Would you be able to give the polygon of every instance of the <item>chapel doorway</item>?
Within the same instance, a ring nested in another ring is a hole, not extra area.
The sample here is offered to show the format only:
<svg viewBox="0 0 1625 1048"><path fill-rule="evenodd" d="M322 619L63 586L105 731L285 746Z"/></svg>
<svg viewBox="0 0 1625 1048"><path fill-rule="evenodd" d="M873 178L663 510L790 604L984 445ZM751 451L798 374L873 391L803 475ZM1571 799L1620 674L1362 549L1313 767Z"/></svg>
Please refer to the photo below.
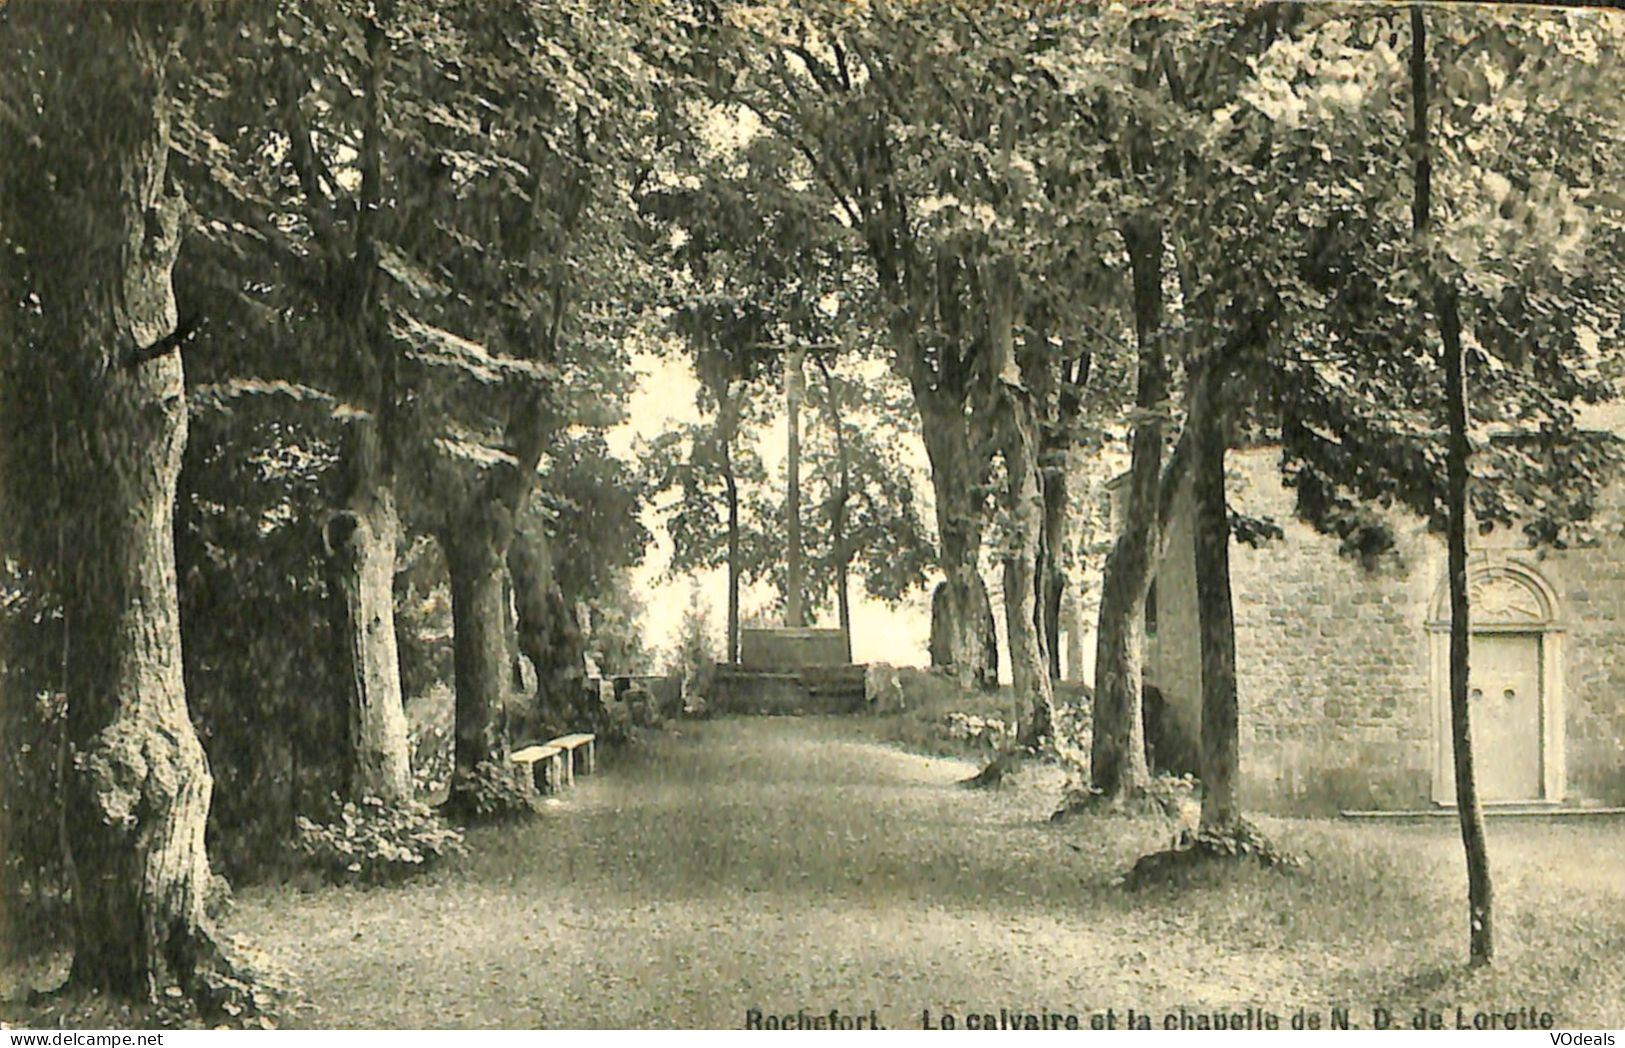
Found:
<svg viewBox="0 0 1625 1048"><path fill-rule="evenodd" d="M1555 592L1533 565L1480 553L1469 567L1469 594L1471 613L1468 686L1476 784L1481 802L1495 804L1561 801L1564 785L1561 644L1563 634ZM1434 801L1454 805L1455 791L1448 680L1448 593L1441 584L1429 624L1434 715Z"/></svg>
<svg viewBox="0 0 1625 1048"><path fill-rule="evenodd" d="M1469 691L1476 778L1480 799L1487 803L1539 800L1542 796L1541 753L1541 707L1540 638L1538 634L1478 633L1471 639Z"/></svg>

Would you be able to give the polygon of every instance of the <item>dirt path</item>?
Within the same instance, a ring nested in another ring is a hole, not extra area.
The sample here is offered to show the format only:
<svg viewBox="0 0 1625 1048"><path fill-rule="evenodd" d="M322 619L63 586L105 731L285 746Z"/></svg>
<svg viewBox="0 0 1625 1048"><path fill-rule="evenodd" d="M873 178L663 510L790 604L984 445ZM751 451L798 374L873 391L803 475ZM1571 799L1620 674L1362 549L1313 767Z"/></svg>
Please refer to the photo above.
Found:
<svg viewBox="0 0 1625 1048"><path fill-rule="evenodd" d="M924 1015L1049 1011L1082 1015L1136 1007L1160 1024L1170 1011L1259 1006L1288 1018L1297 1006L1326 1010L1346 991L1440 992L1436 982L1404 989L1406 974L1450 966L1456 935L1436 904L1414 894L1414 878L1451 884L1449 832L1414 834L1415 870L1373 903L1358 863L1344 870L1337 839L1325 840L1333 871L1316 880L1255 871L1221 885L1131 896L1112 883L1134 857L1165 842L1166 828L1117 820L1055 829L1042 820L1059 784L1040 775L996 793L970 793L953 785L972 765L909 755L865 741L851 721L762 718L685 724L678 733L653 738L525 827L474 834L469 860L425 882L390 891L247 892L232 921L301 975L314 1007L307 1024L339 1027L742 1026L749 1012L876 1015L884 1027L918 1027ZM1348 878L1343 898L1329 898L1324 876ZM1406 914L1407 928L1383 928L1391 911Z"/></svg>

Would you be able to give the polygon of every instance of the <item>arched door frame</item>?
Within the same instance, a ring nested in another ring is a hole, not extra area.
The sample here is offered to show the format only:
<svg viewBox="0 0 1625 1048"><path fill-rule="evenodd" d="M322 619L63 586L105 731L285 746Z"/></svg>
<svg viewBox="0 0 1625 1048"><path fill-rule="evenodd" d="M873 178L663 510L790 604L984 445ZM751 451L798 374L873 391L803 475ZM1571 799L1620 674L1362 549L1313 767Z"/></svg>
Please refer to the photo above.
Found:
<svg viewBox="0 0 1625 1048"><path fill-rule="evenodd" d="M1467 566L1472 635L1501 634L1531 635L1538 639L1541 684L1540 707L1541 801L1561 802L1566 779L1564 764L1563 627L1557 593L1535 566L1509 555L1482 551L1471 556ZM1433 800L1441 804L1454 804L1455 794L1449 694L1449 593L1447 576L1436 590L1429 621L1430 681L1434 725Z"/></svg>

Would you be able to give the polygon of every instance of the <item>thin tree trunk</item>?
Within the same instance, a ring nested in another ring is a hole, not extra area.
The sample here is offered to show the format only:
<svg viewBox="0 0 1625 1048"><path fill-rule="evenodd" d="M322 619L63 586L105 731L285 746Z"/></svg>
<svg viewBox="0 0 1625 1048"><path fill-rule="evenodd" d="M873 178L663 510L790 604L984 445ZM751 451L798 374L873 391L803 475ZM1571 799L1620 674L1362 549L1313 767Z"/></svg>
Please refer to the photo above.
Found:
<svg viewBox="0 0 1625 1048"><path fill-rule="evenodd" d="M725 398L719 408L719 434L727 518L727 662L738 663L740 656L740 630L741 542L739 508L739 495L732 454L734 439L738 423L738 403L730 396Z"/></svg>
<svg viewBox="0 0 1625 1048"><path fill-rule="evenodd" d="M1091 776L1094 787L1111 798L1136 795L1149 783L1142 708L1144 611L1161 543L1159 508L1162 467L1162 424L1149 418L1135 425L1124 523L1105 564L1097 634ZM1163 242L1161 226L1155 218L1140 214L1125 224L1124 233L1131 261L1138 360L1137 408L1157 411L1168 395L1168 380L1161 339Z"/></svg>
<svg viewBox="0 0 1625 1048"><path fill-rule="evenodd" d="M1015 547L1005 556L1003 566L1004 598L1013 690L1020 704L1017 743L1023 748L1036 748L1053 736L1054 716L1053 687L1041 634L1036 627L1036 565L1038 554L1037 536L1041 515L1035 470L1029 459L1027 466L1006 464L1011 476L1009 487L1016 533ZM1010 434L1008 455L1014 457L1031 449L1030 432Z"/></svg>
<svg viewBox="0 0 1625 1048"><path fill-rule="evenodd" d="M1039 577L1040 618L1052 679L1059 680L1062 675L1062 618L1066 584L1064 562L1067 549L1071 454L1075 437L1074 428L1082 407L1083 387L1089 382L1092 370L1092 353L1084 352L1070 365L1063 360L1061 370L1062 385L1054 397L1054 413L1049 426L1043 432L1040 476L1043 494L1043 536Z"/></svg>
<svg viewBox="0 0 1625 1048"><path fill-rule="evenodd" d="M814 358L825 382L825 401L827 421L831 429L836 455L837 476L834 494L830 508L831 539L835 563L835 584L839 626L843 640L846 662L852 662L850 600L849 583L852 554L846 534L847 515L850 498L850 464L838 387L827 365L821 358Z"/></svg>
<svg viewBox="0 0 1625 1048"><path fill-rule="evenodd" d="M1222 400L1224 381L1219 362L1210 360L1197 380L1190 413L1192 488L1195 505L1195 565L1200 637L1202 828L1221 832L1234 827L1241 819L1237 787L1239 763L1239 729L1235 635L1229 559L1230 529L1225 488L1226 433Z"/></svg>
<svg viewBox="0 0 1625 1048"><path fill-rule="evenodd" d="M788 627L804 626L803 593L803 557L800 510L800 410L803 392L802 352L794 349L786 359L787 440L786 559L786 599L785 622Z"/></svg>
<svg viewBox="0 0 1625 1048"><path fill-rule="evenodd" d="M1448 665L1454 774L1459 823L1468 875L1470 935L1469 964L1475 967L1489 965L1493 959L1493 891L1482 810L1478 799L1472 749L1469 696L1469 601L1466 578L1466 497L1470 449L1467 433L1467 391L1457 292L1428 267L1443 348L1441 358L1445 373L1448 432L1446 453L1447 555L1450 613ZM1413 227L1420 238L1430 230L1431 162L1428 128L1428 82L1425 17L1421 5L1411 6L1412 49L1410 66L1413 100L1412 135L1416 167Z"/></svg>
<svg viewBox="0 0 1625 1048"><path fill-rule="evenodd" d="M502 602L503 606L505 658L510 668L511 676L510 685L514 691L523 693L525 682L518 639L517 609L511 568L504 572Z"/></svg>
<svg viewBox="0 0 1625 1048"><path fill-rule="evenodd" d="M1469 453L1465 392L1465 357L1461 343L1455 291L1440 288L1438 305L1445 359L1449 428L1447 456L1447 553L1451 614L1449 655L1453 765L1459 821L1469 880L1470 962L1473 966L1489 965L1493 959L1493 892L1483 816L1476 788L1469 703L1469 609L1466 575L1466 495Z"/></svg>
<svg viewBox="0 0 1625 1048"><path fill-rule="evenodd" d="M1062 555L1065 547L1066 509L1068 498L1068 482L1064 468L1047 470L1043 475L1043 521L1038 578L1039 594L1039 621L1048 661L1048 669L1052 680L1058 681L1062 678L1061 629L1061 614L1065 585L1065 575L1062 565Z"/></svg>
<svg viewBox="0 0 1625 1048"><path fill-rule="evenodd" d="M1038 625L1046 653L1052 682L1062 678L1061 617L1065 586L1064 560L1066 555L1068 532L1069 471L1076 419L1082 407L1082 387L1089 381L1093 357L1087 351L1071 362L1062 357L1057 368L1048 339L1048 311L1039 309L1033 319L1022 370L1025 381L1040 410L1039 478L1042 492L1043 508L1037 577Z"/></svg>
<svg viewBox="0 0 1625 1048"><path fill-rule="evenodd" d="M450 580L453 629L455 703L454 726L454 771L451 802L455 805L466 801L469 780L478 764L502 758L507 746L504 710L506 669L505 612L503 605L504 553L479 526L450 529L440 537Z"/></svg>
<svg viewBox="0 0 1625 1048"><path fill-rule="evenodd" d="M839 629L841 633L845 659L848 663L852 662L851 612L850 597L850 569L851 553L843 547L839 550L835 581Z"/></svg>

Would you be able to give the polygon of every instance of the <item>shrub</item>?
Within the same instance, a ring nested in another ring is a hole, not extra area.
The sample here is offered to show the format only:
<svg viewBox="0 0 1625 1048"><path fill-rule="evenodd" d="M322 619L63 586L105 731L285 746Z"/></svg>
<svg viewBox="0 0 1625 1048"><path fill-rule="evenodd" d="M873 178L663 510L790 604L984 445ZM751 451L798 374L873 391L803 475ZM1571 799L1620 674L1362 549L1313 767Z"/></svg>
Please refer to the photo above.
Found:
<svg viewBox="0 0 1625 1048"><path fill-rule="evenodd" d="M1303 857L1282 848L1251 822L1241 819L1233 826L1220 829L1206 829L1186 830L1181 835L1175 847L1199 850L1212 856L1254 860L1267 867L1299 868L1304 864Z"/></svg>
<svg viewBox="0 0 1625 1048"><path fill-rule="evenodd" d="M996 750L1006 740L1014 737L1014 727L1000 719L953 711L943 717L943 734L949 740L965 742L975 747Z"/></svg>
<svg viewBox="0 0 1625 1048"><path fill-rule="evenodd" d="M246 397L227 411L207 410L193 416L175 511L175 547L187 705L208 758L215 785L208 817L208 846L212 864L239 884L280 876L297 857L289 846L296 814L321 810L330 792L342 787L348 763L344 683L337 654L321 529L333 503L339 427L331 422L289 421L276 398Z"/></svg>
<svg viewBox="0 0 1625 1048"><path fill-rule="evenodd" d="M0 937L0 959L9 954L24 955L51 947L60 937L60 929L68 927L68 878L61 834L62 737L66 713L65 697L59 692L43 691L32 697L10 694L0 710L0 740L4 740L0 768L0 839L6 843L0 867L0 926L9 926L10 935Z"/></svg>
<svg viewBox="0 0 1625 1048"><path fill-rule="evenodd" d="M430 803L443 798L452 778L454 767L454 699L450 688L442 684L437 684L407 703L408 733L410 757L418 798Z"/></svg>
<svg viewBox="0 0 1625 1048"><path fill-rule="evenodd" d="M698 578L691 578L688 602L682 618L675 650L666 662L664 673L680 680L682 692L703 697L708 694L716 661L716 646L709 605L705 602Z"/></svg>
<svg viewBox="0 0 1625 1048"><path fill-rule="evenodd" d="M419 798L428 799L442 795L449 785L453 770L453 756L451 732L445 725L435 722L412 724L409 729L409 745L415 785Z"/></svg>
<svg viewBox="0 0 1625 1048"><path fill-rule="evenodd" d="M601 713L595 720L595 729L603 743L610 746L623 745L631 740L633 728L633 720L630 706L619 698L601 706Z"/></svg>
<svg viewBox="0 0 1625 1048"><path fill-rule="evenodd" d="M531 771L529 766L516 765L503 757L481 762L474 768L467 781L459 791L460 809L473 821L484 823L504 821L530 815L536 811L537 795L530 779Z"/></svg>
<svg viewBox="0 0 1625 1048"><path fill-rule="evenodd" d="M443 554L437 541L422 535L414 535L409 545L402 551L394 584L396 615L396 628L403 693L414 696L423 695L440 686L449 686L453 679L453 638L449 588Z"/></svg>
<svg viewBox="0 0 1625 1048"><path fill-rule="evenodd" d="M337 883L383 884L398 881L426 869L446 857L464 854L463 835L424 804L414 801L387 803L377 797L339 803L336 795L337 813L333 822L317 823L301 815L297 820L296 847L319 869Z"/></svg>
<svg viewBox="0 0 1625 1048"><path fill-rule="evenodd" d="M41 584L4 558L0 558L0 929L0 960L43 952L56 945L70 924L68 906L68 875L61 831L67 697L60 690L65 637L61 618Z"/></svg>

